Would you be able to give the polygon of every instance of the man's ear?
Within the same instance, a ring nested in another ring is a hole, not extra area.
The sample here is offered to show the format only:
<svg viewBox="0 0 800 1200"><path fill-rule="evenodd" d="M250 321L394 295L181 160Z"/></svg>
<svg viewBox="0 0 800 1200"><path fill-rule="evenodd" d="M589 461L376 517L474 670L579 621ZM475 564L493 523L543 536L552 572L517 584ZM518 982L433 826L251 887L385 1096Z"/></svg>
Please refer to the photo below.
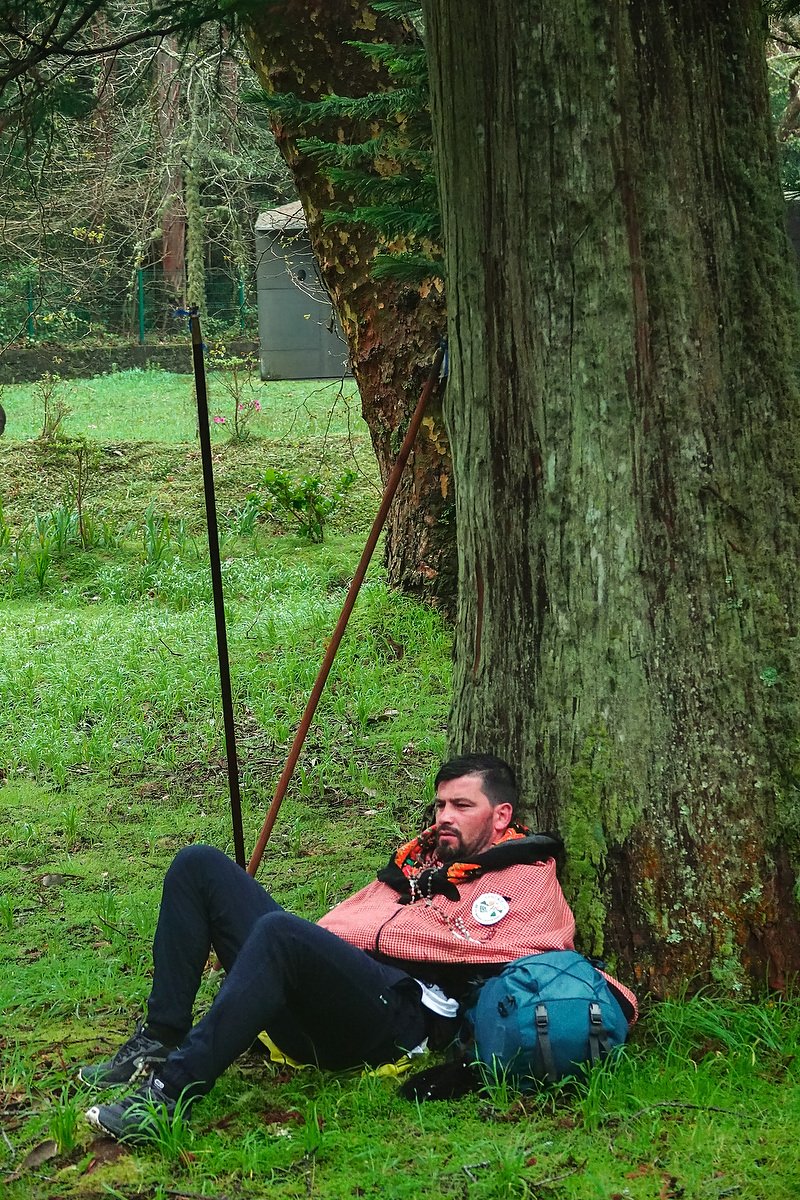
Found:
<svg viewBox="0 0 800 1200"><path fill-rule="evenodd" d="M504 802L495 806L493 811L494 827L495 833L499 835L504 833L511 823L513 816L513 807L510 803Z"/></svg>

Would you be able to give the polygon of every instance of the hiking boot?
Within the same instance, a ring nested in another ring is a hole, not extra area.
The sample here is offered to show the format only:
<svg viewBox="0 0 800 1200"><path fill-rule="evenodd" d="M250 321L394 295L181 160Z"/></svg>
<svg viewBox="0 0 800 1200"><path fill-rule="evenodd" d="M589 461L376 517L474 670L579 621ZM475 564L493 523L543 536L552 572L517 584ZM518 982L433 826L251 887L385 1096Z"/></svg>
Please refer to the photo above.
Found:
<svg viewBox="0 0 800 1200"><path fill-rule="evenodd" d="M191 1101L188 1097L178 1100L167 1094L164 1083L152 1072L144 1083L131 1094L114 1103L95 1105L88 1109L85 1115L90 1126L100 1134L110 1136L122 1141L139 1142L155 1139L175 1117L179 1107L183 1116L191 1105Z"/></svg>
<svg viewBox="0 0 800 1200"><path fill-rule="evenodd" d="M175 1047L166 1045L146 1033L143 1024L139 1024L134 1033L117 1051L111 1059L97 1064L84 1066L79 1069L78 1077L83 1083L93 1086L102 1087L118 1085L133 1082L147 1074L154 1067L162 1064Z"/></svg>

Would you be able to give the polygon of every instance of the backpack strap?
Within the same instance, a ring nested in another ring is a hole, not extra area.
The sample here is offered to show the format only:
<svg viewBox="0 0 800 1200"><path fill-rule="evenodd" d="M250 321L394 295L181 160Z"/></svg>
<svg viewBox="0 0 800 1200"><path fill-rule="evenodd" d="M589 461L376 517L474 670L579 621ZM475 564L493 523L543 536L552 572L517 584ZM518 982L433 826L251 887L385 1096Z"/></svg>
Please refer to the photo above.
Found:
<svg viewBox="0 0 800 1200"><path fill-rule="evenodd" d="M600 1062L602 1057L610 1052L608 1033L603 1024L602 1014L600 1006L597 1002L589 1002L589 1044L591 1063L595 1065Z"/></svg>
<svg viewBox="0 0 800 1200"><path fill-rule="evenodd" d="M535 1014L535 1024L537 1040L546 1077L553 1083L558 1077L549 1034L549 1019L546 1005L541 1003L536 1005Z"/></svg>

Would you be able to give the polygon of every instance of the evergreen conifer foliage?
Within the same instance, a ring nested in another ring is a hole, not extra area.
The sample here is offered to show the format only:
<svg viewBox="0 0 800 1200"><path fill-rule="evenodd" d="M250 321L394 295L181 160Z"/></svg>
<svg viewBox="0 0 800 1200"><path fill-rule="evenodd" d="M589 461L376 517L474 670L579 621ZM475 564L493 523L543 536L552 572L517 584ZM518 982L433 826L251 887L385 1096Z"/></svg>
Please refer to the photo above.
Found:
<svg viewBox="0 0 800 1200"><path fill-rule="evenodd" d="M280 152L289 168L305 213L310 241L348 343L349 364L360 391L362 408L384 479L388 477L409 418L417 402L444 327L444 291L441 279L431 278L428 263L408 277L375 277L376 262L383 255L406 251L434 263L440 252L434 242L408 234L392 237L363 221L330 223L332 210L372 207L372 198L357 199L350 183L343 188L322 172L318 159L304 149L309 140L339 170L360 170L377 179L400 175L407 165L416 175L430 174L429 114L419 110L407 78L388 71L384 48L373 58L359 48L362 43L414 49L417 72L421 42L418 24L406 7L392 9L399 17L345 0L274 0L249 20L248 50L267 97L263 102ZM394 586L449 607L455 588L452 467L441 411L441 396L436 394L427 408L426 418L388 518L385 543L386 575ZM394 196L390 206L404 207ZM392 146L384 139L392 132Z"/></svg>
<svg viewBox="0 0 800 1200"><path fill-rule="evenodd" d="M345 120L355 129L365 129L365 138L347 141L317 135L298 138L297 147L316 162L321 173L335 186L337 196L346 193L348 202L337 202L323 214L326 226L366 226L377 232L386 251L378 254L371 271L374 278L394 278L417 284L431 278L442 279L441 223L433 162L426 53L422 43L374 43L349 40L348 44L381 66L397 86L354 98L330 94L316 101L303 101L291 94L263 95L263 104L301 129L331 128L341 134L340 121ZM408 21L421 29L420 4L405 1L373 4L376 11Z"/></svg>

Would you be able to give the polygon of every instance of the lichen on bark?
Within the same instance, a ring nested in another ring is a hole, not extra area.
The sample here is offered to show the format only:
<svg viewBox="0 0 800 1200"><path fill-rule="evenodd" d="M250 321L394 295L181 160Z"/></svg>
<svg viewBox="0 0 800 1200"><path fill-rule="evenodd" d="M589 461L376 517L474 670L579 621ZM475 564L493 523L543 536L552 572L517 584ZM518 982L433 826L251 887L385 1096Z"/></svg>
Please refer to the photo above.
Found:
<svg viewBox="0 0 800 1200"><path fill-rule="evenodd" d="M565 833L569 863L565 879L587 945L618 957L620 964L660 994L709 980L736 990L749 979L781 988L800 965L796 820L800 613L800 495L797 290L785 232L764 75L762 12L756 0L731 5L645 0L592 0L574 9L570 22L544 0L465 2L425 1L446 252L452 371L446 406L455 469L460 585L451 733L454 749L489 749L508 756L520 770L533 822Z"/></svg>

